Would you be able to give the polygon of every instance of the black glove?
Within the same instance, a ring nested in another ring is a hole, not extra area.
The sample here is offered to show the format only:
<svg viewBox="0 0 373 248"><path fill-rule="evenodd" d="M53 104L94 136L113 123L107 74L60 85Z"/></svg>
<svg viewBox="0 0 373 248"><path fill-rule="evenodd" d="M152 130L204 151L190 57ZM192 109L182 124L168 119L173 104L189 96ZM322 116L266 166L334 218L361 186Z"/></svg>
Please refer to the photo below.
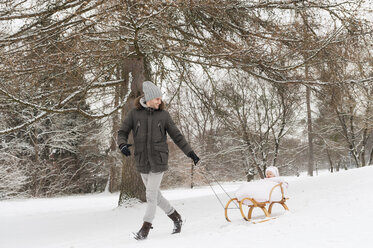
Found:
<svg viewBox="0 0 373 248"><path fill-rule="evenodd" d="M199 162L200 158L193 152L195 151L192 151L188 153L188 157L190 157L193 161L195 165Z"/></svg>
<svg viewBox="0 0 373 248"><path fill-rule="evenodd" d="M132 146L132 144L121 144L120 143L119 148L121 151L125 156L130 156L131 154L131 153L129 149L130 146Z"/></svg>

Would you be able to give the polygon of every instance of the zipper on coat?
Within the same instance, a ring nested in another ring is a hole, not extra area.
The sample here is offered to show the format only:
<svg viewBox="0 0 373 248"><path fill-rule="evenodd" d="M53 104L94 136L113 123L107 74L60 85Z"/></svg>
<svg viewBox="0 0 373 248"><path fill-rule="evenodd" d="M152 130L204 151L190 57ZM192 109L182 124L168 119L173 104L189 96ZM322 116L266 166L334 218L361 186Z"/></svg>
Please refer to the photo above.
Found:
<svg viewBox="0 0 373 248"><path fill-rule="evenodd" d="M136 136L139 128L140 126L140 121L138 121L135 129L134 136Z"/></svg>
<svg viewBox="0 0 373 248"><path fill-rule="evenodd" d="M162 136L166 136L165 135L162 128L161 123L160 121L158 124L158 126L162 135Z"/></svg>

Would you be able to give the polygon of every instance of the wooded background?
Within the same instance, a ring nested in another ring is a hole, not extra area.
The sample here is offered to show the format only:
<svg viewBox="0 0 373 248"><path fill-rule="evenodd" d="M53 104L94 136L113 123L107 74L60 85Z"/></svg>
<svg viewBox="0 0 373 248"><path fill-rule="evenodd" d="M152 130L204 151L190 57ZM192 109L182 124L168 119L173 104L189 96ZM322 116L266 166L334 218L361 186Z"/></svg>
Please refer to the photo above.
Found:
<svg viewBox="0 0 373 248"><path fill-rule="evenodd" d="M330 0L299 1L189 0L132 0L0 0L0 200L15 197L36 197L107 191L121 191L119 205L129 197L144 199L144 188L133 166L133 159L122 156L116 145L116 133L126 113L133 105L133 99L141 94L141 83L149 79L161 87L167 108L201 160L198 168L193 168L190 160L170 142L170 169L166 174L163 187L175 187L206 184L200 172L207 169L221 181L246 180L263 177L263 172L268 165L278 166L282 175L297 175L305 170L311 176L319 169L339 170L373 164L373 109L372 4L369 0L344 1Z"/></svg>

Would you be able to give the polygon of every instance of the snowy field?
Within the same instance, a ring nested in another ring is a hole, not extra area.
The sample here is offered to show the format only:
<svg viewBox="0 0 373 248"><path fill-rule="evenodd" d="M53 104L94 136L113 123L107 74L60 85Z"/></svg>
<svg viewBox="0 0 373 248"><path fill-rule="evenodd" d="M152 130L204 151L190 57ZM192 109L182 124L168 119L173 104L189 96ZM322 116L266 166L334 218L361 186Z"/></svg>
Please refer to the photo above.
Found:
<svg viewBox="0 0 373 248"><path fill-rule="evenodd" d="M273 215L279 218L258 225L243 221L237 210L230 210L231 224L225 220L223 208L217 200L209 187L162 191L186 220L181 234L171 235L173 225L170 219L159 209L148 239L144 241L137 241L130 237L130 233L139 229L142 223L142 216L145 210L145 204L136 203L131 207L117 207L118 194L98 194L47 199L33 199L4 201L0 202L0 248L31 248L35 247L56 248L73 248L160 247L164 248L185 247L242 247L328 247L333 248L372 247L373 192L373 166L340 172L332 174L323 173L316 177L287 178L289 182L289 198L287 202L290 212L285 212L280 205L274 206ZM223 185L230 193L239 187L239 182ZM263 217L262 211L254 210L254 217ZM227 200L217 186L216 188L225 204Z"/></svg>

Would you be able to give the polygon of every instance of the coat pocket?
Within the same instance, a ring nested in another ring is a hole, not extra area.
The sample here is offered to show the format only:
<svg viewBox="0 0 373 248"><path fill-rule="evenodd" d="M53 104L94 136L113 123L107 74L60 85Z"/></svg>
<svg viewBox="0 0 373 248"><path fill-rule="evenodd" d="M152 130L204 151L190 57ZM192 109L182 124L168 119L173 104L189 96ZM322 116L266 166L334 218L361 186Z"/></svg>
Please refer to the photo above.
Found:
<svg viewBox="0 0 373 248"><path fill-rule="evenodd" d="M168 151L167 153L163 152L160 152L161 162L161 164L168 164Z"/></svg>
<svg viewBox="0 0 373 248"><path fill-rule="evenodd" d="M165 165L168 164L168 158L169 154L168 147L167 145L156 145L154 146L156 161L157 163Z"/></svg>
<svg viewBox="0 0 373 248"><path fill-rule="evenodd" d="M135 148L134 155L136 164L138 165L136 166L140 166L142 162L141 159L144 159L142 153L143 155L143 149L144 151L143 147L145 146L141 145L136 145Z"/></svg>

